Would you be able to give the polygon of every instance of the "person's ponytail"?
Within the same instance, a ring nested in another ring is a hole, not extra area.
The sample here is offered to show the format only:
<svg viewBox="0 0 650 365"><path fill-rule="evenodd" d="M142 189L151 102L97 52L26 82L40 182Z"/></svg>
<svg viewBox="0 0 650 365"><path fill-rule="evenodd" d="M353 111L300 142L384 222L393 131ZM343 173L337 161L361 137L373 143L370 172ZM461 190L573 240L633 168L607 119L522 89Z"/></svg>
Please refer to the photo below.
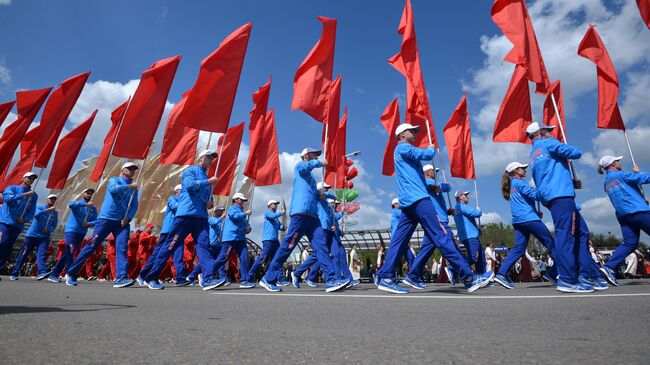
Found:
<svg viewBox="0 0 650 365"><path fill-rule="evenodd" d="M606 172L605 171L600 165L597 170L598 174L602 175Z"/></svg>
<svg viewBox="0 0 650 365"><path fill-rule="evenodd" d="M511 179L510 175L506 172L502 173L501 188L502 194L505 200L509 201L510 197L511 185Z"/></svg>

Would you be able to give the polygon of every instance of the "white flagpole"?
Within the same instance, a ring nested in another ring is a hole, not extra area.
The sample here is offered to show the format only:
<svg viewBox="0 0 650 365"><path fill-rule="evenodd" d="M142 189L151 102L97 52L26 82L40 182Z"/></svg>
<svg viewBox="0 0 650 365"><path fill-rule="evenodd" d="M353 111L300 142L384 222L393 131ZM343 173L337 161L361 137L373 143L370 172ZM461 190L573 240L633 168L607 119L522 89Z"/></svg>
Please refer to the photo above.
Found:
<svg viewBox="0 0 650 365"><path fill-rule="evenodd" d="M475 176L474 182L474 186L476 198L476 208L479 209L480 209L479 198L479 196L477 184L477 179ZM481 221L480 216L478 219L479 231L480 233Z"/></svg>
<svg viewBox="0 0 650 365"><path fill-rule="evenodd" d="M628 149L628 150L630 154L633 165L636 166L636 163L634 155L632 151L628 136L626 130L623 130L623 132ZM642 185L639 185L639 188L644 199L645 201L645 193Z"/></svg>
<svg viewBox="0 0 650 365"><path fill-rule="evenodd" d="M563 125L562 121L556 101L553 93L551 93L551 98L555 113L558 121L558 125L562 135L564 142L565 143L569 143L568 142ZM572 160L569 159L568 162L570 173L574 182L578 180L576 176Z"/></svg>

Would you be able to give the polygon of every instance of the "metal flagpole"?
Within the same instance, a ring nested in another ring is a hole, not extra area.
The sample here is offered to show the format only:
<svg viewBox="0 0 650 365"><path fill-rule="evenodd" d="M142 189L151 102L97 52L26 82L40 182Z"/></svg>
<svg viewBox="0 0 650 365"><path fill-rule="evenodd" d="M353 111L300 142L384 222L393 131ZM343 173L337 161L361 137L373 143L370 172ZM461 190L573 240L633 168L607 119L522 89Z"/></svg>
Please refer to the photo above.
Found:
<svg viewBox="0 0 650 365"><path fill-rule="evenodd" d="M220 166L220 162L222 154L226 140L226 134L224 134L223 137L223 141L221 145L221 147L218 154L217 163L215 170L214 177L217 177L219 168Z"/></svg>
<svg viewBox="0 0 650 365"><path fill-rule="evenodd" d="M558 120L559 129L560 129L564 142L564 143L568 143L568 142L563 125L562 121L556 101L553 93L551 93L551 98L554 108L556 116ZM570 172L573 180L578 182L575 172L572 160L568 159L568 163Z"/></svg>
<svg viewBox="0 0 650 365"><path fill-rule="evenodd" d="M329 139L328 137L329 123L326 122L325 127L325 142L323 148L323 158L326 159L327 146L328 144ZM323 166L322 173L322 177L321 182L323 182L324 184L326 171L326 166ZM327 162L330 163L330 161Z"/></svg>
<svg viewBox="0 0 650 365"><path fill-rule="evenodd" d="M474 186L476 198L476 208L479 209L480 209L479 198L479 196L477 184L477 179L475 176L474 182ZM481 221L480 216L478 219L479 231L480 233Z"/></svg>
<svg viewBox="0 0 650 365"><path fill-rule="evenodd" d="M438 155L441 165L441 169L444 183L447 183L446 175L445 170L446 170L446 166L440 154L440 150L437 146L436 149L436 154ZM449 205L449 209L453 208L452 207L452 203L450 195L450 191L446 193L448 203Z"/></svg>
<svg viewBox="0 0 650 365"><path fill-rule="evenodd" d="M141 181L140 177L144 174L142 173L145 168L146 162L148 155L149 152L151 148L155 143L155 141L153 141L151 145L147 148L147 150L145 154L145 158L143 161L142 166L143 167L139 168L138 175L136 178L136 184L140 181L139 185L140 185L138 190L141 192L142 191L143 179ZM136 192L137 191L133 190L130 197L126 212L125 213L124 220L127 220L129 211L134 197Z"/></svg>
<svg viewBox="0 0 650 365"><path fill-rule="evenodd" d="M628 149L628 150L630 154L633 165L636 166L636 163L634 155L632 151L628 136L626 130L623 130L623 132ZM644 199L645 201L645 193L642 185L639 185L639 188Z"/></svg>
<svg viewBox="0 0 650 365"><path fill-rule="evenodd" d="M209 137L205 148L206 150L209 149L209 145L210 146L213 134L213 132L210 132L209 135Z"/></svg>

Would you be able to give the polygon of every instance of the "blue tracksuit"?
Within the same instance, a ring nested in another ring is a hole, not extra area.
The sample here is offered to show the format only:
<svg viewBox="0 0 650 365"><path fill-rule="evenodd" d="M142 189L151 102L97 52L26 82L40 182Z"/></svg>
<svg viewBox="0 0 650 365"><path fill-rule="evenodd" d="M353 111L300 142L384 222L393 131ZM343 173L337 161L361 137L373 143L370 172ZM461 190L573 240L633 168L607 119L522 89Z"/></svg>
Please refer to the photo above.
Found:
<svg viewBox="0 0 650 365"><path fill-rule="evenodd" d="M397 208L392 208L391 211L391 236L394 235L401 212L401 209Z"/></svg>
<svg viewBox="0 0 650 365"><path fill-rule="evenodd" d="M623 235L623 241L616 249L606 264L606 266L615 271L630 253L634 252L638 246L640 231L650 233L650 208L644 199L639 186L650 183L650 174L608 170L605 180L604 187L616 211L617 218L621 226L621 230Z"/></svg>
<svg viewBox="0 0 650 365"><path fill-rule="evenodd" d="M250 280L249 276L248 255L245 229L250 227L247 217L243 210L242 206L234 203L227 211L226 219L224 224L222 236L221 249L217 258L214 264L214 271L220 271L224 267L232 251L236 252L239 259L240 281L242 282Z"/></svg>
<svg viewBox="0 0 650 365"><path fill-rule="evenodd" d="M248 276L253 281L262 263L263 263L268 267L269 262L274 256L278 249L280 244L278 238L278 231L283 231L287 229L281 224L279 219L283 214L280 212L275 212L269 209L265 214L265 218L263 226L263 232L262 239L263 247L261 252L257 257L251 267ZM283 279L282 275L277 279Z"/></svg>
<svg viewBox="0 0 650 365"><path fill-rule="evenodd" d="M330 252L333 262L336 275L339 275L341 279L348 280L352 280L352 275L349 269L347 258L347 254L343 246L341 239L341 230L338 222L344 215L344 210L334 214L334 224L336 228L334 234ZM331 206L329 208L334 212L333 208Z"/></svg>
<svg viewBox="0 0 650 365"><path fill-rule="evenodd" d="M178 251L184 247L184 238L191 234L195 242L195 247L203 275L205 281L209 281L213 276L214 260L211 256L207 207L208 202L213 200L212 193L212 187L208 182L207 171L198 164L185 169L182 174L181 179L182 190L178 199L178 205L174 218L172 228L158 254L154 265L150 272L144 279L148 282L158 279L159 275L172 253L176 256ZM177 281L181 281L177 275ZM183 277L185 272L183 268Z"/></svg>
<svg viewBox="0 0 650 365"><path fill-rule="evenodd" d="M475 265L475 269L477 273L485 273L486 262L481 244L479 238L480 233L479 228L476 222L476 218L478 218L483 214L480 210L469 207L467 204L461 202L457 202L454 215L457 231L459 238L467 250L467 257L469 265Z"/></svg>
<svg viewBox="0 0 650 365"><path fill-rule="evenodd" d="M221 249L221 228L223 223L221 217L211 216L208 220L209 228L210 254L212 259L215 260L218 256ZM195 265L193 270L187 277L188 280L192 281L202 272L200 263L199 265ZM225 265L219 271L219 276L225 276Z"/></svg>
<svg viewBox="0 0 650 365"><path fill-rule="evenodd" d="M433 158L435 152L431 149L419 149L405 142L401 142L397 146L395 152L395 167L399 201L402 212L387 252L384 265L377 271L376 276L381 279L395 279L394 268L407 251L409 242L418 223L423 227L426 237L436 245L444 257L458 267L461 275L465 279L471 278L473 274L467 263L457 249L453 240L440 223L431 199L426 189L426 183L422 170L421 161Z"/></svg>
<svg viewBox="0 0 650 365"><path fill-rule="evenodd" d="M26 235L24 244L17 258L13 269L11 275L18 276L26 257L32 252L35 247L38 247L36 259L37 259L38 275L47 273L46 259L47 249L49 247L51 234L56 228L58 221L58 213L55 211L45 211L47 205L42 205L37 207L33 222Z"/></svg>
<svg viewBox="0 0 650 365"><path fill-rule="evenodd" d="M555 229L555 237L554 248L558 269L559 279L568 284L578 284L578 269L581 276L592 277L599 275L597 266L591 258L588 248L589 232L586 223L577 209L574 198L575 192L568 166L567 159L576 159L581 157L582 152L579 148L564 144L553 138L537 138L532 141L532 149L529 160L529 167L536 185L539 199L551 212ZM578 245L578 250L573 249Z"/></svg>
<svg viewBox="0 0 650 365"><path fill-rule="evenodd" d="M286 236L271 263L264 278L269 284L275 284L282 271L283 265L303 235L307 236L316 255L326 277L330 280L335 280L333 264L329 255L327 235L320 229L317 204L319 196L315 180L311 172L315 168L323 166L320 161L314 160L310 161L299 161L294 170L293 189L290 213L291 220Z"/></svg>
<svg viewBox="0 0 650 365"><path fill-rule="evenodd" d="M68 275L75 278L87 259L108 236L112 233L116 241L116 280L123 280L128 279L128 268L127 253L130 228L130 224L122 226L121 222L124 218L129 222L133 219L137 211L138 205L138 193L137 189L131 189L125 186L132 183L132 179L128 179L122 176L118 176L109 178L107 186L107 192L94 228L93 234L87 245L82 249L77 257L68 269ZM132 202L129 208L129 201Z"/></svg>
<svg viewBox="0 0 650 365"><path fill-rule="evenodd" d="M14 243L24 228L24 224L18 223L17 219L22 217L25 223L32 220L34 216L36 208L37 194L27 197L20 197L20 195L31 190L31 188L20 185L13 185L7 187L2 194L3 203L0 207L0 271L4 270L5 267L13 248Z"/></svg>
<svg viewBox="0 0 650 365"><path fill-rule="evenodd" d="M537 190L531 186L524 180L520 178L511 178L510 205L512 217L512 224L532 221L535 220L540 220L535 206L535 202L539 200Z"/></svg>
<svg viewBox="0 0 650 365"><path fill-rule="evenodd" d="M50 276L54 278L58 277L63 270L69 268L72 263L74 253L83 240L89 228L84 226L84 221L90 226L96 225L97 215L97 209L93 206L87 206L85 199L80 199L67 204L70 209L70 214L65 226L64 235L64 239L66 243L66 248L61 256L52 269Z"/></svg>
<svg viewBox="0 0 650 365"><path fill-rule="evenodd" d="M444 223L448 223L449 219L447 213L448 210L443 194L451 191L451 186L447 183L443 183L439 185L439 191L435 193L435 187L437 184L436 180L430 178L426 178L427 189L431 198L436 211L439 218L440 222Z"/></svg>
<svg viewBox="0 0 650 365"><path fill-rule="evenodd" d="M308 257L302 264L298 266L294 272L295 277L301 277L305 271L310 270L308 275L307 280L314 282L317 282L318 280L320 265L319 265L317 256L313 251Z"/></svg>

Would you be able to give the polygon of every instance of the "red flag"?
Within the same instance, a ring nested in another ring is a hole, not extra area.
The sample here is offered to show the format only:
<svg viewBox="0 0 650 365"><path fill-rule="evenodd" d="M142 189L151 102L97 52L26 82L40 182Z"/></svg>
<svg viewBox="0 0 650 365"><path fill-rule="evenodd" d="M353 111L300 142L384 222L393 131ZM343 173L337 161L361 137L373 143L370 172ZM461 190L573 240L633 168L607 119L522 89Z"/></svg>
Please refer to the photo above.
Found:
<svg viewBox="0 0 650 365"><path fill-rule="evenodd" d="M0 191L4 191L5 188L10 185L16 185L20 183L24 174L31 171L36 156L37 146L37 142L41 129L40 124L25 134L20 144L20 159L18 162L0 185Z"/></svg>
<svg viewBox="0 0 650 365"><path fill-rule="evenodd" d="M77 157L89 130L91 127L98 110L95 110L86 121L81 124L74 129L60 140L57 149L52 167L46 187L50 189L63 189L65 183Z"/></svg>
<svg viewBox="0 0 650 365"><path fill-rule="evenodd" d="M213 190L213 195L225 196L229 196L232 185L235 175L238 157L245 123L243 122L228 129L227 133L221 137L219 143L223 145L223 146L220 152L221 155L219 161L220 164L217 176L218 181ZM217 161L214 162L209 171L209 176L214 176L217 165ZM226 139L222 142L222 138Z"/></svg>
<svg viewBox="0 0 650 365"><path fill-rule="evenodd" d="M465 94L454 111L443 131L444 136L449 153L451 175L457 178L472 179L476 179L470 130L469 117L466 98Z"/></svg>
<svg viewBox="0 0 650 365"><path fill-rule="evenodd" d="M650 0L636 0L638 8L639 8L640 14L643 20L649 29L650 29Z"/></svg>
<svg viewBox="0 0 650 365"><path fill-rule="evenodd" d="M111 114L111 118L112 124L104 140L104 144L98 158L92 173L90 176L90 180L96 183L101 179L104 170L109 157L118 131L129 101L127 101L115 109Z"/></svg>
<svg viewBox="0 0 650 365"><path fill-rule="evenodd" d="M6 103L0 104L0 126L2 125L4 121L7 117L12 108L15 103L15 101L11 101Z"/></svg>
<svg viewBox="0 0 650 365"><path fill-rule="evenodd" d="M4 171L10 163L13 155L28 129L30 125L40 109L52 88L24 91L20 91L16 93L17 101L18 118L12 125L8 126L0 140L0 171Z"/></svg>
<svg viewBox="0 0 650 365"><path fill-rule="evenodd" d="M526 68L522 65L516 65L510 84L500 108L495 124L493 138L493 142L509 142L530 143L525 131L528 125L532 123L531 106L528 82L526 75Z"/></svg>
<svg viewBox="0 0 650 365"><path fill-rule="evenodd" d="M190 91L184 94L182 98L172 109L169 115L163 138L160 161L161 164L192 165L195 159L200 130L188 127L180 123L180 116L182 113Z"/></svg>
<svg viewBox="0 0 650 365"><path fill-rule="evenodd" d="M59 87L54 90L48 99L43 112L40 124L41 126L41 131L37 146L38 153L34 166L42 168L46 167L53 152L59 136L69 116L81 93L91 72L87 72L72 77L62 82Z"/></svg>
<svg viewBox="0 0 650 365"><path fill-rule="evenodd" d="M345 188L346 154L346 140L347 118L347 106L345 109L337 130L335 147L337 152L335 164L337 178L335 183L329 183L336 188Z"/></svg>
<svg viewBox="0 0 650 365"><path fill-rule="evenodd" d="M566 122L564 114L564 110L562 96L561 85L559 80L558 80L551 84L549 91L550 91L545 100L543 111L543 120L545 125L556 126L551 132L554 138L564 142L557 118L551 95L554 95L560 117L562 121L562 126L566 132ZM527 143L530 143L529 139Z"/></svg>
<svg viewBox="0 0 650 365"><path fill-rule="evenodd" d="M514 46L512 50L506 56L503 60L516 64L522 64L526 67L528 80L537 84L536 91L538 93L546 94L550 85L550 81L545 66L530 17L526 5L525 0L495 0L491 9L491 13L492 19Z"/></svg>
<svg viewBox="0 0 650 365"><path fill-rule="evenodd" d="M340 156L338 156L338 151L336 147L340 110L341 80L340 74L332 83L330 88L330 93L327 112L325 122L322 133L322 145L325 150L325 158L329 163L325 171L325 180L331 185L333 185L337 167L340 162Z"/></svg>
<svg viewBox="0 0 650 365"><path fill-rule="evenodd" d="M156 62L143 72L140 82L126 111L112 153L116 156L135 159L145 159L161 119L171 85L181 57L173 56Z"/></svg>
<svg viewBox="0 0 650 365"><path fill-rule="evenodd" d="M400 116L399 112L398 99L394 99L387 107L382 114L380 118L382 124L388 134L388 140L386 144L383 160L382 174L386 176L394 176L394 151L398 142L394 132L400 123Z"/></svg>
<svg viewBox="0 0 650 365"><path fill-rule="evenodd" d="M324 122L327 114L330 83L332 78L336 33L337 20L320 16L316 18L322 22L322 31L320 39L314 46L297 70L294 79L294 93L292 101L292 110L301 110L320 122Z"/></svg>
<svg viewBox="0 0 650 365"><path fill-rule="evenodd" d="M265 186L281 184L282 182L279 158L278 144L277 139L274 112L273 108L266 114L265 123L264 121L265 126L263 136L264 137L260 142L263 147L260 150L260 158L258 164L258 168L256 173L255 186Z"/></svg>
<svg viewBox="0 0 650 365"><path fill-rule="evenodd" d="M185 105L180 122L186 126L201 130L221 133L225 133L228 127L249 39L253 23L247 23L233 32L220 44L218 48L201 62L199 74Z"/></svg>
<svg viewBox="0 0 650 365"><path fill-rule="evenodd" d="M258 170L261 166L261 162L265 157L261 153L265 148L264 143L268 142L265 140L266 126L266 119L271 83L271 78L268 82L253 93L252 98L254 106L250 113L250 122L249 126L250 142L250 147L249 156L243 174L257 183L256 179Z"/></svg>
<svg viewBox="0 0 650 365"><path fill-rule="evenodd" d="M619 93L619 83L616 71L604 44L592 24L588 30L580 44L578 50L578 55L589 59L596 64L597 68L598 88L598 128L609 129L616 129L625 130L625 128L617 102Z"/></svg>

